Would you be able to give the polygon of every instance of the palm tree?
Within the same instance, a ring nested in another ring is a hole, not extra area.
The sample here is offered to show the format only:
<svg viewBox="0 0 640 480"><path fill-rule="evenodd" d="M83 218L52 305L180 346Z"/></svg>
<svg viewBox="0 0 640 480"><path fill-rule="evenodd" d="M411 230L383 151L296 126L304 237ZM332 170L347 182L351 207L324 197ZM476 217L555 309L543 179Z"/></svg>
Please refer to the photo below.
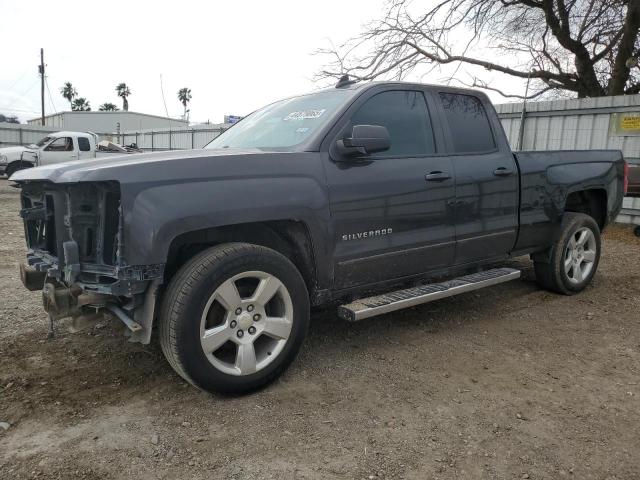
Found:
<svg viewBox="0 0 640 480"><path fill-rule="evenodd" d="M83 97L79 97L74 99L71 106L73 112L74 111L91 111L90 103Z"/></svg>
<svg viewBox="0 0 640 480"><path fill-rule="evenodd" d="M73 100L77 95L77 91L70 82L66 82L62 88L60 88L60 92L63 97L69 102L73 110Z"/></svg>
<svg viewBox="0 0 640 480"><path fill-rule="evenodd" d="M123 109L124 111L128 111L128 102L127 98L131 93L130 89L125 83L121 83L116 86L117 95L120 96L123 100Z"/></svg>
<svg viewBox="0 0 640 480"><path fill-rule="evenodd" d="M106 102L99 106L99 111L118 111L119 109L116 105L112 103Z"/></svg>
<svg viewBox="0 0 640 480"><path fill-rule="evenodd" d="M191 91L190 89L185 87L179 90L177 95L179 100L182 104L184 108L183 119L187 120L188 118L188 114L189 110L187 109L187 105L191 99L192 98Z"/></svg>

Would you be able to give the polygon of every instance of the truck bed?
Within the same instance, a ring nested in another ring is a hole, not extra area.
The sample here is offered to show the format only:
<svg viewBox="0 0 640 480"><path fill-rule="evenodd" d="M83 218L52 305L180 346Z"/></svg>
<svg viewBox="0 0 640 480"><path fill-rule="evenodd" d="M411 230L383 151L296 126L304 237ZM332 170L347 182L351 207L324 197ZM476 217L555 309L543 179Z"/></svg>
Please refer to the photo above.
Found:
<svg viewBox="0 0 640 480"><path fill-rule="evenodd" d="M536 245L546 245L553 237L553 231L564 211L571 193L592 189L601 195L605 195L607 200L607 210L600 221L602 229L615 218L622 207L622 196L620 179L623 175L624 163L622 152L615 150L559 150L557 151L530 151L514 152L521 176L520 213L520 229L515 251L526 250Z"/></svg>

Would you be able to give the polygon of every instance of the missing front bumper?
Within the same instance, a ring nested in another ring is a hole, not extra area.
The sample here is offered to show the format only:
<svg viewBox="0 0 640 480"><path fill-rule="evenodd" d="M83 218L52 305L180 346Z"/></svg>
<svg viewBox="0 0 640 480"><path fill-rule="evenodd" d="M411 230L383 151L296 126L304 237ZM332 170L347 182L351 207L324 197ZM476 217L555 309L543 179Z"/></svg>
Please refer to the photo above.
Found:
<svg viewBox="0 0 640 480"><path fill-rule="evenodd" d="M160 280L155 280L149 283L144 293L122 304L119 298L114 296L85 290L78 285L67 286L61 283L53 282L46 282L42 288L42 294L43 306L49 317L50 321L71 317L75 321L80 318L94 317L99 313L110 313L124 323L128 329L129 341L145 344L150 343L157 300L160 284Z"/></svg>

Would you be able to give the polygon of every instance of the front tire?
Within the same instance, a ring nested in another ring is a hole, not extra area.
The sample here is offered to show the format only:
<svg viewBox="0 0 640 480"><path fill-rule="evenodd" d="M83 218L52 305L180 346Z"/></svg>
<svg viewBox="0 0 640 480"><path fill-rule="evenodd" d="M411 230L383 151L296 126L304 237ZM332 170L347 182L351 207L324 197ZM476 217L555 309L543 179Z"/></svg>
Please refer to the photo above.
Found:
<svg viewBox="0 0 640 480"><path fill-rule="evenodd" d="M202 390L230 394L246 393L266 385L282 374L298 353L307 332L309 321L309 301L307 289L300 273L286 257L271 249L246 243L229 243L210 248L197 255L182 267L169 284L160 314L160 342L166 358L179 375Z"/></svg>
<svg viewBox="0 0 640 480"><path fill-rule="evenodd" d="M8 179L17 171L33 167L33 165L27 162L21 161L15 161L7 166L5 173Z"/></svg>
<svg viewBox="0 0 640 480"><path fill-rule="evenodd" d="M561 234L548 251L534 259L534 264L536 279L539 285L548 290L567 295L571 295L581 292L589 284L596 272L599 262L601 250L601 240L599 227L594 219L586 214L569 212L564 215L561 225Z"/></svg>

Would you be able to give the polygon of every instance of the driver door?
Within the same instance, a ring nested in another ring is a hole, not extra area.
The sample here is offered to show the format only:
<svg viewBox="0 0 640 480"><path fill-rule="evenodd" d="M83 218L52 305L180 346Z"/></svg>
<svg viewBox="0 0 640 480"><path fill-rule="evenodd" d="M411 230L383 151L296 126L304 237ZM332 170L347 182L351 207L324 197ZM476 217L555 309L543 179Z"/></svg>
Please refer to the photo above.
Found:
<svg viewBox="0 0 640 480"><path fill-rule="evenodd" d="M378 125L386 127L389 133L391 148L385 152L359 157L342 158L335 148L330 149L331 158L327 163L327 175L334 242L334 281L336 288L347 288L417 274L449 265L453 262L455 251L455 227L451 213L455 200L455 185L451 160L442 153L444 142L439 130L434 129L425 93L419 89L396 89L386 86L368 92L356 101L346 114L346 119L332 138L332 147L340 139L348 136L354 125Z"/></svg>
<svg viewBox="0 0 640 480"><path fill-rule="evenodd" d="M58 137L46 146L43 150L39 160L39 165L44 165L72 160L76 160L78 158L77 153L77 148L74 144L74 141L72 137Z"/></svg>

